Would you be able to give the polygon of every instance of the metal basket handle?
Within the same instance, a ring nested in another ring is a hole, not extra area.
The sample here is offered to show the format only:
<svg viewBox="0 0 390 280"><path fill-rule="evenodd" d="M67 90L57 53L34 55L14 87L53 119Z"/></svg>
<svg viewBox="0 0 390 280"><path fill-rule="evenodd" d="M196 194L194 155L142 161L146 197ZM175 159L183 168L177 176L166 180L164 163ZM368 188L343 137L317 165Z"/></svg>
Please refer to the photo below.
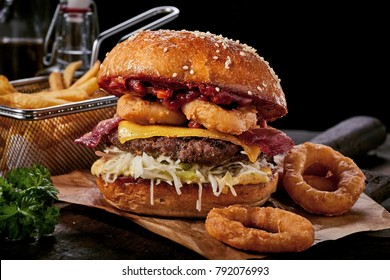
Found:
<svg viewBox="0 0 390 280"><path fill-rule="evenodd" d="M161 14L166 15L124 36L120 39L118 43L121 42L134 34L143 30L151 29L155 29L161 26L166 23L171 21L177 17L180 13L179 9L173 6L159 6L146 11L136 16L105 31L100 33L93 43L91 58L91 66L98 58L99 51L102 41L109 37L127 29L141 22L150 18Z"/></svg>

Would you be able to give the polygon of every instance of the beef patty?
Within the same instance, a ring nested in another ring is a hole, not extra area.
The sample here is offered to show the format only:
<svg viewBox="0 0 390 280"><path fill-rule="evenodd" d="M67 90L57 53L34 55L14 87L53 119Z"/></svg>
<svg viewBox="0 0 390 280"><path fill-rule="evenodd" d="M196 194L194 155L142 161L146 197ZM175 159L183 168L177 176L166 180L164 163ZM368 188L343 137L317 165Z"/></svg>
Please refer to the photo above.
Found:
<svg viewBox="0 0 390 280"><path fill-rule="evenodd" d="M246 160L247 156L241 153L242 147L229 142L214 139L190 137L177 138L155 137L131 140L121 144L118 138L118 134L117 131L110 133L108 138L110 142L121 150L129 152L133 154L140 155L144 152L151 156L156 157L163 155L169 157L174 160L179 160L185 163L198 163L211 165L212 164L221 163L225 161Z"/></svg>

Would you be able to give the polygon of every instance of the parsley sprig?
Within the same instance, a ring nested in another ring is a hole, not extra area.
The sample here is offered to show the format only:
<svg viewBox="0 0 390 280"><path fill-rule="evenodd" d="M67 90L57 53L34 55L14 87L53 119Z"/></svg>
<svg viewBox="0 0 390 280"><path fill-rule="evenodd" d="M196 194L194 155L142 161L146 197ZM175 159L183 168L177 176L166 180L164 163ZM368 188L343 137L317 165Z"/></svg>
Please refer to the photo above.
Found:
<svg viewBox="0 0 390 280"><path fill-rule="evenodd" d="M53 204L57 199L58 190L53 186L50 173L48 169L41 165L34 165L30 167L22 167L13 169L8 172L5 177L0 177L0 235L11 240L17 239L34 238L38 238L46 234L54 233L55 224L58 224L59 216L59 208Z"/></svg>

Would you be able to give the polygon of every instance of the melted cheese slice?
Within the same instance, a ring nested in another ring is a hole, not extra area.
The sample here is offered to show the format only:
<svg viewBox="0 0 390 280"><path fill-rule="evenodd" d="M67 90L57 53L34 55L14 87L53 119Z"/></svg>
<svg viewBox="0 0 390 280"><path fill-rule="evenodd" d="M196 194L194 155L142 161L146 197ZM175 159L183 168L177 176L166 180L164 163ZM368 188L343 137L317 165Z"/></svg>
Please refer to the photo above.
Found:
<svg viewBox="0 0 390 280"><path fill-rule="evenodd" d="M118 134L119 140L122 144L130 140L154 137L156 136L171 137L196 137L209 138L227 141L240 146L243 148L251 162L255 162L257 159L261 151L259 147L254 145L247 145L232 135L227 134L215 131L211 131L204 129L195 128L177 127L172 126L152 125L141 125L128 121L120 121L118 128Z"/></svg>

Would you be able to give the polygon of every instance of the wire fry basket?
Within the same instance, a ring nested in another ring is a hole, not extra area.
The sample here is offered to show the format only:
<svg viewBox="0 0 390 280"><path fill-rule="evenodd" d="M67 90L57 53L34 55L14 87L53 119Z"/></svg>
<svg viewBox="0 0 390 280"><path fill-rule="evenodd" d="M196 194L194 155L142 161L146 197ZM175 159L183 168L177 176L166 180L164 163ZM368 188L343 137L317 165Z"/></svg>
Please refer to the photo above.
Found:
<svg viewBox="0 0 390 280"><path fill-rule="evenodd" d="M95 151L103 149L103 143L92 149L77 144L73 141L91 130L99 121L110 118L116 113L117 97L111 95L47 108L31 110L16 109L0 105L0 175L5 174L8 170L18 167L24 167L39 163L45 165L50 171L52 176L68 173L74 170L89 169L97 158ZM125 30L149 19L155 20L122 37L119 42L123 41L133 34L143 30L157 28L177 17L180 11L174 6L161 6L153 8L107 30L98 35L94 43L91 58L91 66L96 61L102 41L109 37ZM32 93L44 90L49 88L48 77L44 76L12 81L11 83L17 91L25 93Z"/></svg>
<svg viewBox="0 0 390 280"><path fill-rule="evenodd" d="M110 118L116 113L117 96L105 96L99 98L46 108L31 110L23 110L0 106L0 175L13 168L30 166L36 163L44 164L50 171L52 175L64 174L77 169L89 169L91 165L97 158L94 151L104 148L100 145L94 149L87 148L83 145L74 144L74 140L91 130L99 121ZM19 92L31 93L43 90L48 87L47 77L36 77L38 78L25 79L11 82Z"/></svg>

